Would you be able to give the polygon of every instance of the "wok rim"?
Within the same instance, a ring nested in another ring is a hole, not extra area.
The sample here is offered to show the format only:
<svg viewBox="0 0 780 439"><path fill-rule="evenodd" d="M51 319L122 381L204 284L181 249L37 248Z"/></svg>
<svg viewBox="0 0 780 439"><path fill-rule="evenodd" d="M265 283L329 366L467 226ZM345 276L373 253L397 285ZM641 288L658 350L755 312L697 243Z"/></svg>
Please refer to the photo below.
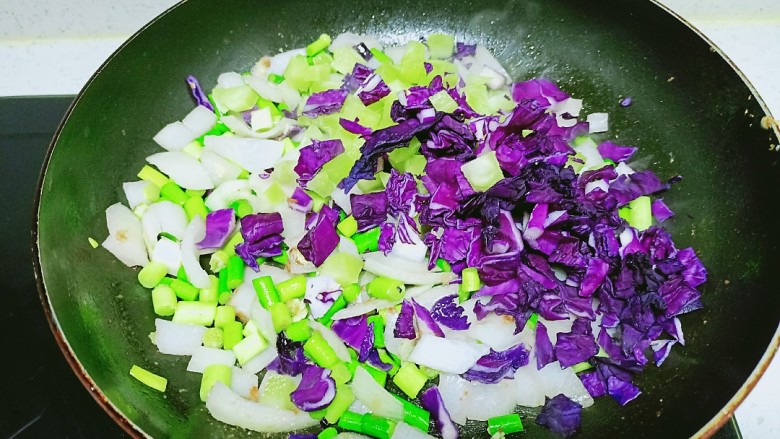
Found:
<svg viewBox="0 0 780 439"><path fill-rule="evenodd" d="M180 0L148 22L121 44L100 66L90 77L71 103L60 122L47 148L37 183L33 206L33 214L31 236L33 267L38 295L50 328L60 349L68 364L87 391L104 411L128 434L134 438L147 438L151 437L114 405L98 386L75 354L59 324L46 287L44 274L41 266L39 242L39 218L43 185L53 152L63 129L85 92L100 75L105 67L128 45L141 34L188 0ZM760 380L780 347L780 322L774 335L755 368L726 405L691 437L706 439L711 437L718 431L733 417L736 410ZM727 55L723 50L694 25L671 9L655 0L648 0L686 26L709 45L737 74L747 87L767 116L772 117L771 112L761 95L742 71ZM776 138L780 139L780 128L777 123L771 125Z"/></svg>

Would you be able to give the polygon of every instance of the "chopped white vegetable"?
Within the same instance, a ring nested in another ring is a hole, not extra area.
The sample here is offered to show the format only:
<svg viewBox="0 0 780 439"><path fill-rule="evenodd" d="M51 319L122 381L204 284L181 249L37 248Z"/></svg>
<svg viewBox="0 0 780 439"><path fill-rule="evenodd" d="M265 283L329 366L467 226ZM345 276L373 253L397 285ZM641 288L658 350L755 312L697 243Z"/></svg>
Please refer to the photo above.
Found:
<svg viewBox="0 0 780 439"><path fill-rule="evenodd" d="M374 379L362 366L358 366L355 371L354 377L350 385L350 387L356 398L366 405L373 414L395 420L402 420L404 415L404 409L402 403L397 399Z"/></svg>
<svg viewBox="0 0 780 439"><path fill-rule="evenodd" d="M161 238L154 247L151 257L151 261L162 263L167 267L168 273L173 276L176 276L181 265L181 251L180 244L166 238Z"/></svg>
<svg viewBox="0 0 780 439"><path fill-rule="evenodd" d="M252 400L252 399L257 397L258 393L258 384L259 382L257 374L249 372L240 367L233 366L231 376L231 390L233 391L243 398Z"/></svg>
<svg viewBox="0 0 780 439"><path fill-rule="evenodd" d="M130 267L135 266L145 266L149 261L141 222L130 209L120 203L109 206L106 210L106 221L109 234L101 245L124 264Z"/></svg>
<svg viewBox="0 0 780 439"><path fill-rule="evenodd" d="M159 170L184 189L203 190L212 189L214 186L202 164L196 159L190 155L183 152L173 151L154 154L146 158L148 162L156 166Z"/></svg>
<svg viewBox="0 0 780 439"><path fill-rule="evenodd" d="M199 259L201 252L196 245L198 242L202 241L205 236L206 231L205 222L201 217L196 215L190 222L185 232L181 242L181 253L182 265L189 281L193 285L199 288L207 288L211 285L211 281L208 276L208 273L201 267Z"/></svg>
<svg viewBox="0 0 780 439"><path fill-rule="evenodd" d="M409 361L446 373L459 374L464 373L474 365L479 358L489 353L490 348L485 345L438 337L426 334L421 337L409 357Z"/></svg>
<svg viewBox="0 0 780 439"><path fill-rule="evenodd" d="M207 366L215 364L223 365L233 367L236 362L236 358L232 351L204 346L199 346L192 355L188 364L186 370L192 372L203 373Z"/></svg>
<svg viewBox="0 0 780 439"><path fill-rule="evenodd" d="M589 125L589 133L599 133L608 131L608 113L592 113L588 115L586 120Z"/></svg>
<svg viewBox="0 0 780 439"><path fill-rule="evenodd" d="M196 138L202 136L213 128L217 122L217 118L216 114L204 106L198 105L192 110L182 119L182 123L195 134Z"/></svg>
<svg viewBox="0 0 780 439"><path fill-rule="evenodd" d="M178 151L198 137L199 136L183 123L181 121L177 121L168 124L159 131L153 138L156 143L165 149L171 151Z"/></svg>
<svg viewBox="0 0 780 439"><path fill-rule="evenodd" d="M253 173L262 172L273 167L279 160L282 157L284 146L282 142L273 140L243 138L235 136L232 137L224 136L206 136L204 139L204 149L215 153L237 164L243 168Z"/></svg>
<svg viewBox="0 0 780 439"><path fill-rule="evenodd" d="M149 203L145 193L146 189L151 183L142 180L142 181L127 182L123 183L123 190L127 199L129 208L134 209L139 205Z"/></svg>
<svg viewBox="0 0 780 439"><path fill-rule="evenodd" d="M206 331L206 327L197 325L178 323L158 318L155 321L155 326L154 341L159 351L164 354L177 355L193 355L202 344L203 335Z"/></svg>

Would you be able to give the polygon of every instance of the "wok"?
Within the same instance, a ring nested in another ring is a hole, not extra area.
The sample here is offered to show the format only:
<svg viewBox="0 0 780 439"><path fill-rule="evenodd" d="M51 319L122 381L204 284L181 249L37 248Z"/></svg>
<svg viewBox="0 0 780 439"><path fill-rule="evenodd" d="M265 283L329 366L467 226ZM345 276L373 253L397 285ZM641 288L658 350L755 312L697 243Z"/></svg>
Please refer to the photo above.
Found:
<svg viewBox="0 0 780 439"><path fill-rule="evenodd" d="M324 32L334 35L346 30L376 35L386 42L400 42L436 31L452 32L462 41L482 43L492 50L516 80L544 75L587 103L584 111L609 111L611 136L623 144L640 146L639 160L665 178L678 174L684 177L664 198L677 214L667 224L680 248L694 246L710 273L702 290L705 309L682 317L687 345L675 348L662 368L651 367L636 381L645 393L623 409L609 398L601 398L584 413L581 437L669 437L710 436L725 422L756 381L779 345L780 298L776 285L780 237L771 206L780 196L776 132L760 128L767 108L724 57L678 19L651 2L624 2L619 0L437 1L353 2L348 0L271 2L190 0L175 6L136 34L99 69L75 100L53 140L40 178L34 234L34 261L41 297L54 333L74 371L109 414L132 436L175 437L245 436L245 432L212 420L198 397L199 375L185 372L186 358L160 355L147 336L154 329L149 292L137 284L136 274L106 252L88 247L87 237L103 238L107 234L103 209L122 198L121 182L133 180L145 157L159 149L150 139L164 124L183 116L193 105L183 78L192 73L209 89L221 72L247 70L261 55L303 46ZM165 396L142 386L127 373L133 364L150 365L170 380ZM527 421L527 438L550 437L551 433ZM632 96L634 104L624 109L618 105L623 96ZM539 410L521 410L532 419Z"/></svg>

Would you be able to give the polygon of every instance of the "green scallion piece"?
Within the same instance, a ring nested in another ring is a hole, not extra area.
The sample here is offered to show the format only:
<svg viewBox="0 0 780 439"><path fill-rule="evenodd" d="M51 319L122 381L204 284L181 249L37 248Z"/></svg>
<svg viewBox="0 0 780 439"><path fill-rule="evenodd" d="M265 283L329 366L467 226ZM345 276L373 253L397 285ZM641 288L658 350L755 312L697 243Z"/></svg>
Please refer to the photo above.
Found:
<svg viewBox="0 0 780 439"><path fill-rule="evenodd" d="M391 301L397 301L403 299L405 291L405 285L403 282L393 279L382 277L377 277L369 282L366 286L366 290L370 297Z"/></svg>
<svg viewBox="0 0 780 439"><path fill-rule="evenodd" d="M230 203L229 207L233 209L238 217L242 218L253 213L253 208L249 201L244 199L240 199Z"/></svg>
<svg viewBox="0 0 780 439"><path fill-rule="evenodd" d="M301 320L291 324L285 331L287 337L294 341L300 342L304 342L309 339L313 331L309 325L307 320Z"/></svg>
<svg viewBox="0 0 780 439"><path fill-rule="evenodd" d="M354 234L351 238L355 243L359 253L378 251L378 244L380 232L379 226L366 231Z"/></svg>
<svg viewBox="0 0 780 439"><path fill-rule="evenodd" d="M315 331L304 344L303 348L305 354L321 367L329 368L339 362L339 358L331 346L327 342L319 331Z"/></svg>
<svg viewBox="0 0 780 439"><path fill-rule="evenodd" d="M445 272L451 272L452 270L451 266L445 259L439 258L436 262L436 266Z"/></svg>
<svg viewBox="0 0 780 439"><path fill-rule="evenodd" d="M206 193L206 190L205 190L185 189L185 194L189 197L198 197L202 198Z"/></svg>
<svg viewBox="0 0 780 439"><path fill-rule="evenodd" d="M279 84L285 80L284 76L278 74L273 73L269 74L268 79L269 81L275 84Z"/></svg>
<svg viewBox="0 0 780 439"><path fill-rule="evenodd" d="M349 411L345 411L340 417L337 424L339 428L359 433L363 433L362 424L362 419L364 415Z"/></svg>
<svg viewBox="0 0 780 439"><path fill-rule="evenodd" d="M160 262L150 261L139 272L137 277L140 284L146 288L153 288L158 285L161 280L167 275L168 269L166 265Z"/></svg>
<svg viewBox="0 0 780 439"><path fill-rule="evenodd" d="M384 348L385 346L384 332L385 328L385 323L383 318L379 315L375 315L368 317L368 325L373 324L374 340L374 346L378 348Z"/></svg>
<svg viewBox="0 0 780 439"><path fill-rule="evenodd" d="M216 382L221 382L228 387L231 385L232 371L231 367L223 364L212 364L205 367L202 377L199 394L202 401L206 401L209 392Z"/></svg>
<svg viewBox="0 0 780 439"><path fill-rule="evenodd" d="M356 398L350 387L344 383L337 382L336 387L336 394L333 400L326 410L325 418L329 424L336 424L340 418L349 408Z"/></svg>
<svg viewBox="0 0 780 439"><path fill-rule="evenodd" d="M359 284L355 283L342 287L342 296L346 299L348 303L354 302L359 296L362 290Z"/></svg>
<svg viewBox="0 0 780 439"><path fill-rule="evenodd" d="M232 349L240 365L245 365L250 360L255 357L263 351L268 348L269 344L259 333L254 333L248 336L247 336L237 343Z"/></svg>
<svg viewBox="0 0 780 439"><path fill-rule="evenodd" d="M240 256L234 255L229 257L227 267L227 287L232 290L236 288L242 284L244 280L244 274L245 264L243 260Z"/></svg>
<svg viewBox="0 0 780 439"><path fill-rule="evenodd" d="M282 302L275 302L268 308L270 312L274 329L276 333L280 333L289 327L292 323L292 317L288 308L286 304Z"/></svg>
<svg viewBox="0 0 780 439"><path fill-rule="evenodd" d="M204 288L200 289L199 296L199 301L210 303L218 303L218 278L213 275L209 275L210 285L208 288Z"/></svg>
<svg viewBox="0 0 780 439"><path fill-rule="evenodd" d="M144 187L143 194L144 192L144 197L148 202L153 203L159 201L160 197L160 188L154 184L149 184Z"/></svg>
<svg viewBox="0 0 780 439"><path fill-rule="evenodd" d="M416 405L397 395L393 395L396 399L402 403L404 412L403 417L403 421L412 426L424 432L428 433L430 418L430 412Z"/></svg>
<svg viewBox="0 0 780 439"><path fill-rule="evenodd" d="M433 379L439 376L439 372L440 371L420 365L418 365L418 369L425 375L430 379ZM400 363L400 359L391 354L388 355L391 355L393 359Z"/></svg>
<svg viewBox="0 0 780 439"><path fill-rule="evenodd" d="M225 269L229 262L231 255L229 255L227 251L220 249L211 254L209 261L209 267L213 273L219 273Z"/></svg>
<svg viewBox="0 0 780 439"><path fill-rule="evenodd" d="M339 362L334 365L330 368L331 372L331 376L337 384L345 384L352 379L353 373L347 365L343 362Z"/></svg>
<svg viewBox="0 0 780 439"><path fill-rule="evenodd" d="M227 253L228 257L229 256L235 255L235 247L244 241L241 233L235 233L229 240L221 250Z"/></svg>
<svg viewBox="0 0 780 439"><path fill-rule="evenodd" d="M353 236L357 231L357 221L352 215L348 216L338 223L337 230L344 236L349 238Z"/></svg>
<svg viewBox="0 0 780 439"><path fill-rule="evenodd" d="M317 439L332 439L338 436L339 433L337 429L333 427L328 427L320 432L317 436Z"/></svg>
<svg viewBox="0 0 780 439"><path fill-rule="evenodd" d="M236 317L236 311L234 307L229 305L222 305L216 307L214 322L214 326L218 328L222 328L226 324L230 322L235 321Z"/></svg>
<svg viewBox="0 0 780 439"><path fill-rule="evenodd" d="M177 304L175 312L171 320L178 323L186 323L204 326L209 326L213 325L216 314L216 304L196 301L182 301Z"/></svg>
<svg viewBox="0 0 780 439"><path fill-rule="evenodd" d="M527 327L533 330L536 328L539 316L537 313L532 313L526 323L526 327Z"/></svg>
<svg viewBox="0 0 780 439"><path fill-rule="evenodd" d="M168 200L177 204L184 206L189 197L185 193L182 188L175 183L170 181L164 185L160 189L160 195L161 199Z"/></svg>
<svg viewBox="0 0 780 439"><path fill-rule="evenodd" d="M579 373L593 368L594 366L590 363L586 361L585 362L581 362L571 366L573 371L576 373Z"/></svg>
<svg viewBox="0 0 780 439"><path fill-rule="evenodd" d="M159 188L161 188L170 181L169 178L157 170L146 164L139 172L137 175L141 180L147 181L155 185Z"/></svg>
<svg viewBox="0 0 780 439"><path fill-rule="evenodd" d="M416 398L419 392L428 380L428 377L420 371L414 363L408 362L403 362L400 368L393 378L393 382L408 396L411 398Z"/></svg>
<svg viewBox="0 0 780 439"><path fill-rule="evenodd" d="M309 44L306 48L306 53L308 57L312 57L320 52L321 52L329 47L332 41L330 36L326 34L321 34L317 40Z"/></svg>
<svg viewBox="0 0 780 439"><path fill-rule="evenodd" d="M223 333L223 345L224 349L228 350L233 349L234 346L243 340L243 326L240 321L234 320L223 325L221 329Z"/></svg>
<svg viewBox="0 0 780 439"><path fill-rule="evenodd" d="M324 315L319 319L322 324L328 326L331 324L333 315L337 312L346 307L348 301L342 296L338 297Z"/></svg>
<svg viewBox="0 0 780 439"><path fill-rule="evenodd" d="M627 203L630 210L630 217L628 221L630 225L639 231L643 231L652 226L653 221L651 205L651 198L647 196L641 196Z"/></svg>
<svg viewBox="0 0 780 439"><path fill-rule="evenodd" d="M159 316L172 316L176 312L177 300L176 294L170 286L166 285L157 285L152 291L152 301L155 314Z"/></svg>
<svg viewBox="0 0 780 439"><path fill-rule="evenodd" d="M517 413L507 414L508 415L499 416L488 419L488 426L487 430L490 435L493 435L500 431L505 434L509 434L523 431L524 429L520 416Z"/></svg>
<svg viewBox="0 0 780 439"><path fill-rule="evenodd" d="M183 301L193 301L198 300L198 298L200 291L199 289L188 282L184 280L180 279L173 279L170 284L170 286L176 294L179 299Z"/></svg>
<svg viewBox="0 0 780 439"><path fill-rule="evenodd" d="M393 64L393 62L391 58L383 52L380 50L376 48L370 48L370 51L374 57L376 57L379 62L383 64Z"/></svg>
<svg viewBox="0 0 780 439"><path fill-rule="evenodd" d="M481 281L476 267L469 267L462 270L461 276L462 280L459 289L459 301L462 302L469 299L472 293L478 291L481 287Z"/></svg>
<svg viewBox="0 0 780 439"><path fill-rule="evenodd" d="M218 288L217 286L218 297L223 293L230 292L230 288L228 286L228 269L223 269L218 272Z"/></svg>
<svg viewBox="0 0 780 439"><path fill-rule="evenodd" d="M307 281L305 275L297 275L276 285L276 289L280 301L285 302L294 299L301 299L305 296Z"/></svg>
<svg viewBox="0 0 780 439"><path fill-rule="evenodd" d="M400 368L401 362L398 358L387 352L383 349L378 349L377 351L379 356L382 361L388 364L392 365L392 368L387 372L390 377L395 376ZM420 370L425 373L422 369Z"/></svg>
<svg viewBox="0 0 780 439"><path fill-rule="evenodd" d="M133 365L130 370L129 374L145 385L161 392L165 392L167 385L167 379L151 372L137 365Z"/></svg>
<svg viewBox="0 0 780 439"><path fill-rule="evenodd" d="M186 272L182 264L179 268L176 275L177 278L184 281L188 281L188 278ZM174 242L176 242L175 238L173 238Z"/></svg>
<svg viewBox="0 0 780 439"><path fill-rule="evenodd" d="M368 413L367 413L362 416L361 425L361 429L364 434L375 437L379 439L390 439L394 431L396 423L394 421Z"/></svg>
<svg viewBox="0 0 780 439"><path fill-rule="evenodd" d="M219 328L213 327L211 328L207 328L203 335L202 340L204 346L213 348L222 349L224 340L223 330Z"/></svg>
<svg viewBox="0 0 780 439"><path fill-rule="evenodd" d="M88 237L88 241L90 245L93 249L95 249L99 247L99 243L93 238L92 237Z"/></svg>
<svg viewBox="0 0 780 439"><path fill-rule="evenodd" d="M189 220L199 215L204 221L207 215L208 215L209 211L204 202L203 198L196 196L190 196L184 204L184 208Z"/></svg>
<svg viewBox="0 0 780 439"><path fill-rule="evenodd" d="M260 303L265 309L269 309L271 305L280 301L279 296L271 276L262 276L253 280L253 285L258 297Z"/></svg>

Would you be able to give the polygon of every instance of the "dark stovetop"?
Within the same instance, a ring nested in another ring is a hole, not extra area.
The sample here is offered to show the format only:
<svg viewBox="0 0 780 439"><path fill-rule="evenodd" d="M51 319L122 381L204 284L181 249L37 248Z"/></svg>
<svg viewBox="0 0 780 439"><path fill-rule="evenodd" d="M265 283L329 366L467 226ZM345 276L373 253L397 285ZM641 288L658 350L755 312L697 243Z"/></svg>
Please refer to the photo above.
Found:
<svg viewBox="0 0 780 439"><path fill-rule="evenodd" d="M0 189L5 207L0 214L4 238L0 240L3 278L2 295L5 301L0 312L0 334L4 353L0 362L0 438L123 438L128 437L93 399L70 368L56 343L46 320L36 289L31 258L31 231L34 196L42 163L51 139L73 96L56 97L0 98ZM713 437L719 439L742 438L736 423L733 419Z"/></svg>

